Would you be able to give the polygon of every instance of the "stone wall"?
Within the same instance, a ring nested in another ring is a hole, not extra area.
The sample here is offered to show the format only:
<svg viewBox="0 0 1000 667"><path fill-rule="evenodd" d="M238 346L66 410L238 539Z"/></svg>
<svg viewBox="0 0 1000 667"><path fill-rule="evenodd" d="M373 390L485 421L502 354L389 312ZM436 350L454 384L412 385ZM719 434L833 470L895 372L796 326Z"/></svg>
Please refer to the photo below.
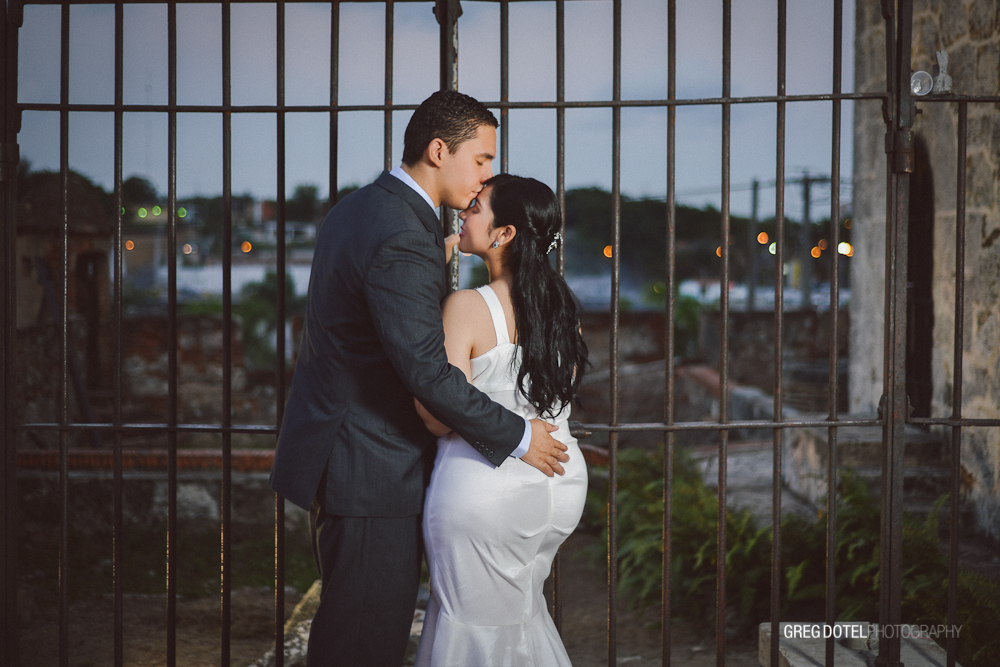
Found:
<svg viewBox="0 0 1000 667"><path fill-rule="evenodd" d="M973 418L1000 418L1000 203L1000 117L996 104L970 104L968 120L964 321L963 416ZM853 230L856 250L851 266L853 320L849 369L851 413L874 414L883 388L882 366L885 262L886 171L884 145L885 130L878 101L857 103L854 116L854 177ZM926 146L933 192L933 335L931 415L951 415L954 342L957 104L920 99L914 129L918 142ZM965 95L997 95L1000 90L1000 13L995 2L980 0L915 0L912 69L932 71L936 51L947 51L954 93ZM980 529L1000 539L1000 428L965 429L962 445L962 463L969 478ZM878 3L857 3L855 88L859 93L885 90L884 24Z"/></svg>

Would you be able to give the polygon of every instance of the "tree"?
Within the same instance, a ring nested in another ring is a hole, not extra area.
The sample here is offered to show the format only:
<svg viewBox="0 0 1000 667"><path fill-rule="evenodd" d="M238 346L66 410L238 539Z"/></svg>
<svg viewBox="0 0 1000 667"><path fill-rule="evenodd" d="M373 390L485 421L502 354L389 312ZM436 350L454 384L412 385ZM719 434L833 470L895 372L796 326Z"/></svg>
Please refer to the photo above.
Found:
<svg viewBox="0 0 1000 667"><path fill-rule="evenodd" d="M158 200L158 194L155 187L148 179L134 175L123 181L122 186L122 196L126 207L150 204L155 204Z"/></svg>

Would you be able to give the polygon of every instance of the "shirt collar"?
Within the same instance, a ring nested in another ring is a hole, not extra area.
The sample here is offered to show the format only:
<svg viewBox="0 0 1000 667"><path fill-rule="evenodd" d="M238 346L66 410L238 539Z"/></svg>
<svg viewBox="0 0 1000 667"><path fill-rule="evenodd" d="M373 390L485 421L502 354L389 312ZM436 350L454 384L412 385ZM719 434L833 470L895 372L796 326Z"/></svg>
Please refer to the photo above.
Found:
<svg viewBox="0 0 1000 667"><path fill-rule="evenodd" d="M416 181L402 168L402 164L392 169L389 173L407 185L422 197L433 210L437 208L430 197Z"/></svg>

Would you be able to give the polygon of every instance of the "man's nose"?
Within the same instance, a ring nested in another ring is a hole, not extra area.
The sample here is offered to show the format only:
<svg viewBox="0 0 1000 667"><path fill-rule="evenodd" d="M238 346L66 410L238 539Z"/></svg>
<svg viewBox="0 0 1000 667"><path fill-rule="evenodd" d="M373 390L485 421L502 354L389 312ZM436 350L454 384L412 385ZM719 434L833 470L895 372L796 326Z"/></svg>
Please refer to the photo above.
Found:
<svg viewBox="0 0 1000 667"><path fill-rule="evenodd" d="M480 179L483 183L493 177L492 162L487 162L484 166L484 176Z"/></svg>

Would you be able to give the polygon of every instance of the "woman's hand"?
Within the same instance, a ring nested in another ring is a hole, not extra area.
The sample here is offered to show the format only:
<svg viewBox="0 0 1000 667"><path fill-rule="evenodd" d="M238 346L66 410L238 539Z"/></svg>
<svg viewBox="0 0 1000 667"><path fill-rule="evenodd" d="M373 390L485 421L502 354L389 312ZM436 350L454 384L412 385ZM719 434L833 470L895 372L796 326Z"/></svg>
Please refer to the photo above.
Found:
<svg viewBox="0 0 1000 667"><path fill-rule="evenodd" d="M454 249L460 241L460 237L458 233L447 236L444 240L445 244L445 259L446 263L451 260L454 252Z"/></svg>

